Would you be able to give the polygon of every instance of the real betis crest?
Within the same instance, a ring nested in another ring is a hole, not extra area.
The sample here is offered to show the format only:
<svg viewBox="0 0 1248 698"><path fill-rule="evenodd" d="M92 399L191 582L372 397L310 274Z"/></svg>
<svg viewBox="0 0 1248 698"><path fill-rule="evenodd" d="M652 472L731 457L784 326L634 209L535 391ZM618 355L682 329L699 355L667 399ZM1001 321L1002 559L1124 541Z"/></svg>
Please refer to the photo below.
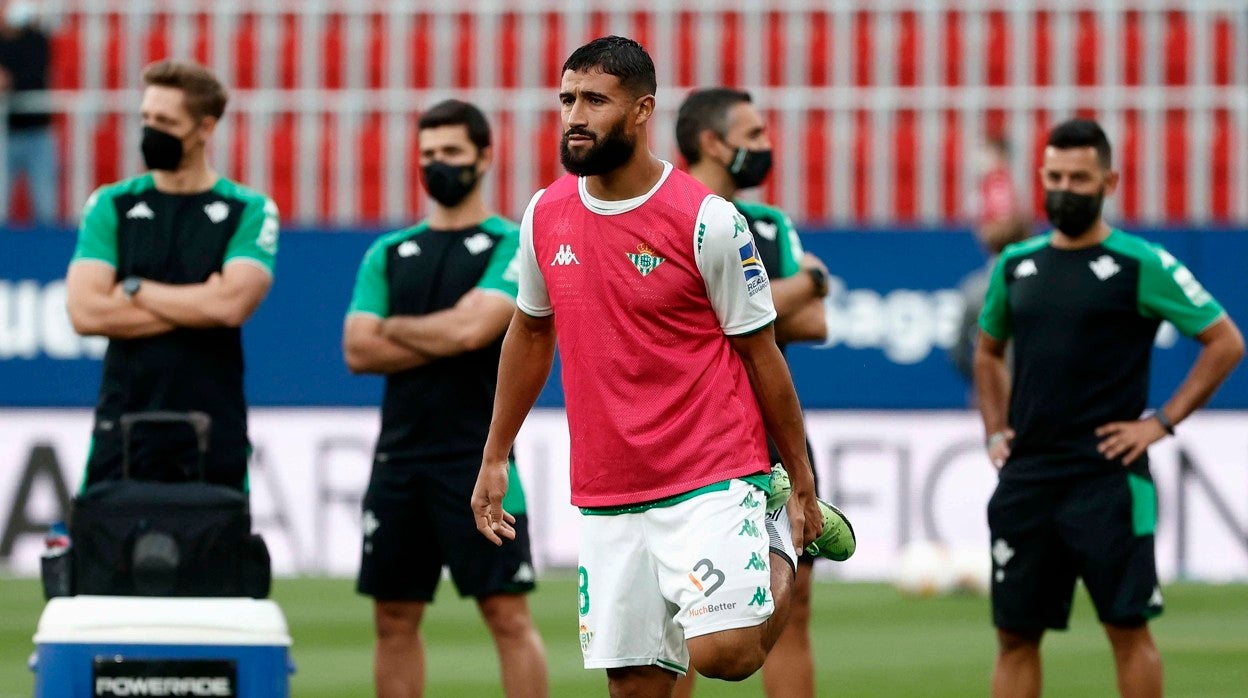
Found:
<svg viewBox="0 0 1248 698"><path fill-rule="evenodd" d="M656 256L653 250L645 243L638 244L637 253L627 253L627 256L643 277L655 270L661 263L665 261L665 258Z"/></svg>

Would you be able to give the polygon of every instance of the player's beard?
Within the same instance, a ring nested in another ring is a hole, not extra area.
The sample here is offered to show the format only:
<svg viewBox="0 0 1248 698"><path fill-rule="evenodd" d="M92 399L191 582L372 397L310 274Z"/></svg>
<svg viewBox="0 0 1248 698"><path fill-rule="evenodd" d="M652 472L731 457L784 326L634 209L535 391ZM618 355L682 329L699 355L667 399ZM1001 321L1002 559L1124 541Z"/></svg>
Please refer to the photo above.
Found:
<svg viewBox="0 0 1248 698"><path fill-rule="evenodd" d="M579 176L594 176L609 173L626 164L632 157L635 147L635 140L624 133L624 121L622 120L601 137L585 128L574 127L567 130L562 137L560 147L560 159L563 166L569 173ZM587 151L579 155L574 155L569 147L568 139L572 135L586 136L592 139L593 143Z"/></svg>

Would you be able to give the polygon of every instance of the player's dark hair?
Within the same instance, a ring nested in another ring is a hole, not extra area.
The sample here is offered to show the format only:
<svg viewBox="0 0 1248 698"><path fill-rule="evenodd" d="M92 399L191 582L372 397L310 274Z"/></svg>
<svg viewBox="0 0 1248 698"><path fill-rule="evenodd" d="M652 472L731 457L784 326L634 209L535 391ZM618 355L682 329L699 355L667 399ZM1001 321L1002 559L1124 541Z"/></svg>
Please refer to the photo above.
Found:
<svg viewBox="0 0 1248 698"><path fill-rule="evenodd" d="M742 90L721 87L693 91L689 94L679 108L676 121L676 140L680 152L689 165L695 164L701 160L699 137L702 132L710 130L722 138L727 136L729 110L738 104L753 102L750 93Z"/></svg>
<svg viewBox="0 0 1248 698"><path fill-rule="evenodd" d="M483 112L473 104L453 99L448 99L434 105L422 113L418 121L418 130L460 125L464 126L470 141L480 150L491 145L491 129Z"/></svg>
<svg viewBox="0 0 1248 698"><path fill-rule="evenodd" d="M219 120L224 113L228 98L228 94L224 86L209 69L192 61L165 59L147 66L143 71L141 76L145 85L174 88L182 91L184 95L184 103L188 112L197 121L205 116L211 116Z"/></svg>
<svg viewBox="0 0 1248 698"><path fill-rule="evenodd" d="M637 96L652 95L657 91L656 71L651 57L639 43L626 37L612 35L595 39L575 50L563 65L562 71L587 72L593 70L598 70L618 78L622 86Z"/></svg>
<svg viewBox="0 0 1248 698"><path fill-rule="evenodd" d="M1091 147L1096 150L1098 160L1104 169L1110 169L1112 161L1112 149L1106 134L1096 121L1088 119L1071 119L1056 126L1049 134L1047 145L1058 149L1069 149Z"/></svg>

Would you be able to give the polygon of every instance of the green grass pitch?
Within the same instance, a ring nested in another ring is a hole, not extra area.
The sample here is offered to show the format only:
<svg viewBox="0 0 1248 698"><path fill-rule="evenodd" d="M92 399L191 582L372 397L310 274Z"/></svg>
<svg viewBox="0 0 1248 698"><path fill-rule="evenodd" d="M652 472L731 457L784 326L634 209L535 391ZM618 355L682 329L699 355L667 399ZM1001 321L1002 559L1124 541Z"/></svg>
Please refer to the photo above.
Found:
<svg viewBox="0 0 1248 698"><path fill-rule="evenodd" d="M820 695L867 697L986 695L994 650L986 599L959 597L918 600L903 598L887 585L820 582L815 586L814 635ZM1167 695L1209 698L1248 695L1248 585L1173 584L1166 587L1168 612L1152 626L1165 659ZM278 579L273 594L286 613L294 641L293 654L298 670L291 683L295 698L370 696L371 622L369 601L354 594L350 579ZM428 695L438 697L501 696L494 651L472 603L457 598L451 585L443 584L439 599L426 616L425 636L428 649ZM1112 664L1107 644L1081 589L1071 631L1050 634L1045 641L1045 696L1113 696ZM569 575L545 578L530 600L548 650L553 697L606 695L604 674L582 670L576 632L576 585ZM34 678L25 664L32 650L31 638L42 604L37 580L0 580L0 698L30 697ZM698 696L760 696L760 682L755 678L736 685L701 680Z"/></svg>

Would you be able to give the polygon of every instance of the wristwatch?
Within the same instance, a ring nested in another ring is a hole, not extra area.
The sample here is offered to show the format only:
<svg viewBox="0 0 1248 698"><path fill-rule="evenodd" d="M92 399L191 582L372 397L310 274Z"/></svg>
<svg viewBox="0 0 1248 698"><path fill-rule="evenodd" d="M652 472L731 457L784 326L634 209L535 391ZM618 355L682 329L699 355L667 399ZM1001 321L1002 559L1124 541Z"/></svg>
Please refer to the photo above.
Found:
<svg viewBox="0 0 1248 698"><path fill-rule="evenodd" d="M821 267L808 267L805 271L809 274L814 284L817 296L821 298L825 297L829 291L827 274Z"/></svg>
<svg viewBox="0 0 1248 698"><path fill-rule="evenodd" d="M134 296L140 289L142 282L142 278L137 276L127 276L122 282L122 291L128 299L132 299Z"/></svg>

